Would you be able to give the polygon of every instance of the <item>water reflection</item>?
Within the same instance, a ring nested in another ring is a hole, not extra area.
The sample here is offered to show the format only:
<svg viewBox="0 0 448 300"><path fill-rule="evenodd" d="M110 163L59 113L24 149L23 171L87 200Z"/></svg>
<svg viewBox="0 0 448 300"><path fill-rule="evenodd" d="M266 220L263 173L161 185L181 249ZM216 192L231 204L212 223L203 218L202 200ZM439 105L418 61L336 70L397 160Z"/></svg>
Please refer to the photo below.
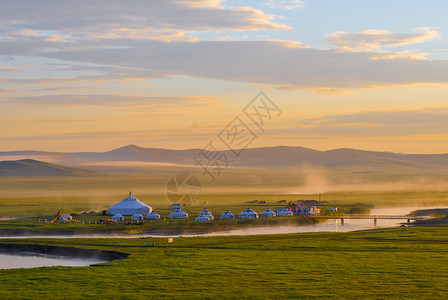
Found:
<svg viewBox="0 0 448 300"><path fill-rule="evenodd" d="M73 267L88 266L92 264L102 263L107 261L102 260L88 259L78 259L64 258L45 255L46 256L34 255L20 255L0 254L0 269L30 268L46 267L57 266L68 266Z"/></svg>

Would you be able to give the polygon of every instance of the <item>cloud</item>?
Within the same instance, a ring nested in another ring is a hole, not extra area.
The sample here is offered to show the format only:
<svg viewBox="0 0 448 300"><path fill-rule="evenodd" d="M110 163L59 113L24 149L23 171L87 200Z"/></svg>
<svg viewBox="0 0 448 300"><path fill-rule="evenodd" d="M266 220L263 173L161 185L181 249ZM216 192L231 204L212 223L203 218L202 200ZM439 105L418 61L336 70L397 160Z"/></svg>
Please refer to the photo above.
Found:
<svg viewBox="0 0 448 300"><path fill-rule="evenodd" d="M283 9L292 10L299 8L303 6L303 1L299 0L269 0L265 5L271 8L279 9Z"/></svg>
<svg viewBox="0 0 448 300"><path fill-rule="evenodd" d="M386 30L368 30L356 33L348 33L341 31L328 34L325 38L328 44L344 49L347 49L363 51L368 50L378 50L383 47L392 47L427 42L436 39L440 37L439 31L426 27L421 28L416 28L414 33L392 33Z"/></svg>
<svg viewBox="0 0 448 300"><path fill-rule="evenodd" d="M120 28L124 28L137 31L151 29L155 31L168 30L202 31L207 30L279 30L290 29L288 26L273 22L273 16L267 15L259 10L247 7L225 8L219 5L220 1L184 1L170 0L158 1L136 0L123 1L115 0L104 1L100 0L95 1L81 0L74 2L62 2L55 0L23 0L3 2L0 12L0 33L7 34L27 30L37 34L66 34L72 39L82 37L113 32Z"/></svg>
<svg viewBox="0 0 448 300"><path fill-rule="evenodd" d="M121 66L128 76L135 76L132 70L138 70L137 75L151 77L182 76L198 77L259 84L269 84L284 88L332 88L344 90L356 88L365 88L442 83L448 82L448 60L417 60L408 58L384 59L387 53L341 52L332 49L326 50L298 46L290 47L278 42L266 41L211 41L192 43L175 42L167 43L152 41L127 42L128 48L109 47L104 46L96 48L87 46L71 50L39 54L46 57L83 63L94 63L112 66Z"/></svg>
<svg viewBox="0 0 448 300"><path fill-rule="evenodd" d="M215 98L209 97L187 96L172 97L168 96L136 95L99 94L99 95L92 94L80 95L70 95L64 94L62 95L51 95L22 97L0 98L0 102L7 103L11 103L31 105L49 105L53 106L68 105L75 106L84 105L94 105L117 106L152 106L179 105L183 107L190 106L207 106L218 105L220 102Z"/></svg>
<svg viewBox="0 0 448 300"><path fill-rule="evenodd" d="M331 115L318 118L303 120L297 123L297 127L286 130L291 132L319 135L344 135L363 136L365 137L423 135L432 134L448 134L448 108L443 107L437 108L427 108L416 110L376 111L371 111L360 113L349 114Z"/></svg>
<svg viewBox="0 0 448 300"><path fill-rule="evenodd" d="M58 87L54 87L40 88L36 90L39 91L65 91L77 89L86 90L95 90L110 89L109 87L93 86L62 86Z"/></svg>
<svg viewBox="0 0 448 300"><path fill-rule="evenodd" d="M21 70L19 69L14 67L8 66L0 66L0 72L18 72Z"/></svg>
<svg viewBox="0 0 448 300"><path fill-rule="evenodd" d="M425 53L412 51L386 52L381 47L419 43L437 38L439 31L429 28L420 28L416 32L403 34L377 30L370 30L352 34L339 32L328 35L327 40L338 48L326 49L311 48L296 41L273 40L269 41L200 41L194 36L194 32L206 30L265 30L290 29L287 25L274 23L274 17L256 9L245 7L230 8L222 6L223 1L155 1L133 0L126 2L116 0L106 1L81 1L64 3L54 0L6 1L0 11L0 55L13 56L41 57L81 64L64 66L59 70L85 72L74 78L16 78L0 79L2 83L23 84L62 84L66 86L74 82L120 82L180 76L231 81L270 86L285 89L306 89L314 93L338 95L348 95L354 89L444 84L448 83L448 60L428 60Z"/></svg>

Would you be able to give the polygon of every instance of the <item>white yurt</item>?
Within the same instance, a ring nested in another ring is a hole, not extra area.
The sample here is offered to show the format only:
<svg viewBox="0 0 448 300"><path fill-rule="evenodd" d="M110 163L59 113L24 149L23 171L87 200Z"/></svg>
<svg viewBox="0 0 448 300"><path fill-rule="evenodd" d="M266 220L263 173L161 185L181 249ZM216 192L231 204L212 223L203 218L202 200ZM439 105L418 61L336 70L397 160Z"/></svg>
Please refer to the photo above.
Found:
<svg viewBox="0 0 448 300"><path fill-rule="evenodd" d="M227 210L222 214L221 213L220 218L223 219L233 219L236 217L228 210Z"/></svg>
<svg viewBox="0 0 448 300"><path fill-rule="evenodd" d="M239 214L239 218L258 218L258 213L257 213L251 209L249 208L248 208Z"/></svg>
<svg viewBox="0 0 448 300"><path fill-rule="evenodd" d="M211 220L208 216L202 215L204 216L199 216L196 218L195 219L196 222L209 222Z"/></svg>
<svg viewBox="0 0 448 300"><path fill-rule="evenodd" d="M131 193L128 194L130 195L118 203L110 207L109 208L109 214L112 215L120 214L123 215L129 215L140 214L145 215L149 214L152 210L152 208L131 195Z"/></svg>
<svg viewBox="0 0 448 300"><path fill-rule="evenodd" d="M113 216L112 219L114 221L124 221L124 216L120 214L117 214Z"/></svg>
<svg viewBox="0 0 448 300"><path fill-rule="evenodd" d="M64 215L60 216L60 221L72 221L72 216L71 216L67 214L62 214Z"/></svg>
<svg viewBox="0 0 448 300"><path fill-rule="evenodd" d="M260 217L275 217L276 215L276 213L269 208L266 209L266 210L260 213Z"/></svg>
<svg viewBox="0 0 448 300"><path fill-rule="evenodd" d="M172 210L178 209L182 209L183 208L181 204L178 204L177 203L170 205L169 209L170 208Z"/></svg>
<svg viewBox="0 0 448 300"><path fill-rule="evenodd" d="M281 217L288 216L293 216L293 212L286 208L284 208L278 212L277 215Z"/></svg>
<svg viewBox="0 0 448 300"><path fill-rule="evenodd" d="M188 218L188 214L180 209L176 209L176 210L170 213L169 216L170 219L186 219Z"/></svg>
<svg viewBox="0 0 448 300"><path fill-rule="evenodd" d="M214 220L214 217L211 212L206 209L208 208L204 208L199 214L199 217L203 216L207 217L211 220Z"/></svg>
<svg viewBox="0 0 448 300"><path fill-rule="evenodd" d="M158 219L156 220L160 219L160 215L153 211L145 217L147 218L145 219Z"/></svg>
<svg viewBox="0 0 448 300"><path fill-rule="evenodd" d="M139 214L134 214L133 216L132 214L131 220L144 220L144 219L143 215Z"/></svg>

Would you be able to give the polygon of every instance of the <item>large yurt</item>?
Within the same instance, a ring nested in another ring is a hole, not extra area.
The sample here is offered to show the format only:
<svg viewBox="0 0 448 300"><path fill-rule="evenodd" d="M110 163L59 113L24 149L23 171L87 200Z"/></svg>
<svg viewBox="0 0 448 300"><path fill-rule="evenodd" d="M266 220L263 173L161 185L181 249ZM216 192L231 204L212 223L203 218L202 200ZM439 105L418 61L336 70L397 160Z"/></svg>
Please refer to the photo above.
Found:
<svg viewBox="0 0 448 300"><path fill-rule="evenodd" d="M221 213L220 218L223 219L233 219L236 217L228 210L227 210L222 214Z"/></svg>
<svg viewBox="0 0 448 300"><path fill-rule="evenodd" d="M260 217L275 217L276 215L276 213L269 208L266 209L266 210L260 213Z"/></svg>
<svg viewBox="0 0 448 300"><path fill-rule="evenodd" d="M124 221L124 216L120 214L115 214L117 215L112 216L112 220L115 221Z"/></svg>
<svg viewBox="0 0 448 300"><path fill-rule="evenodd" d="M176 209L176 210L170 213L169 216L170 219L186 219L188 218L188 214L180 209Z"/></svg>
<svg viewBox="0 0 448 300"><path fill-rule="evenodd" d="M211 220L208 216L202 215L203 216L199 216L196 218L195 219L196 222L209 222Z"/></svg>
<svg viewBox="0 0 448 300"><path fill-rule="evenodd" d="M293 212L286 208L281 209L283 210L278 211L277 215L281 217L288 216L293 216Z"/></svg>
<svg viewBox="0 0 448 300"><path fill-rule="evenodd" d="M154 219L152 220L158 219L156 220L160 219L160 215L153 211L145 217L147 218L145 219Z"/></svg>
<svg viewBox="0 0 448 300"><path fill-rule="evenodd" d="M206 209L208 208L204 208L199 214L199 217L203 216L207 217L211 220L214 220L214 217L211 212Z"/></svg>
<svg viewBox="0 0 448 300"><path fill-rule="evenodd" d="M128 194L130 195L118 203L110 207L109 208L109 213L110 215L114 215L118 214L131 216L135 214L147 215L148 214L152 211L152 208L131 195L131 193Z"/></svg>
<svg viewBox="0 0 448 300"><path fill-rule="evenodd" d="M249 208L248 208L239 214L239 218L258 218L258 213L257 213L251 209Z"/></svg>
<svg viewBox="0 0 448 300"><path fill-rule="evenodd" d="M139 214L134 214L133 216L132 214L131 220L144 220L144 219L143 215Z"/></svg>

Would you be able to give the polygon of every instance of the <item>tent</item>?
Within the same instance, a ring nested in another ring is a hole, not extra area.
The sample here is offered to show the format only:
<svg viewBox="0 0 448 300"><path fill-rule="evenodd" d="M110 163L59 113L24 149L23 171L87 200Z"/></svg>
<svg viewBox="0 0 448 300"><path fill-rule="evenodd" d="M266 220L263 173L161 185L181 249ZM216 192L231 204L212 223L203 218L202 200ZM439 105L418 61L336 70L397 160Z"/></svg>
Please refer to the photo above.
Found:
<svg viewBox="0 0 448 300"><path fill-rule="evenodd" d="M124 221L124 216L120 214L117 214L113 216L112 219L114 221Z"/></svg>
<svg viewBox="0 0 448 300"><path fill-rule="evenodd" d="M182 209L183 208L181 204L173 204L168 207L172 210L178 209Z"/></svg>
<svg viewBox="0 0 448 300"><path fill-rule="evenodd" d="M145 217L147 218L145 219L160 219L160 215L156 213L153 211Z"/></svg>
<svg viewBox="0 0 448 300"><path fill-rule="evenodd" d="M129 192L129 196L124 199L120 202L110 207L109 208L109 214L112 215L120 214L123 215L127 215L140 214L145 215L149 214L152 210L152 208L131 195Z"/></svg>
<svg viewBox="0 0 448 300"><path fill-rule="evenodd" d="M203 216L207 217L211 220L214 220L214 217L211 212L206 209L208 208L204 208L199 214L199 217Z"/></svg>
<svg viewBox="0 0 448 300"><path fill-rule="evenodd" d="M71 216L67 214L62 214L64 215L60 216L60 221L72 221L72 216Z"/></svg>
<svg viewBox="0 0 448 300"><path fill-rule="evenodd" d="M286 208L283 208L283 209L279 211L277 215L282 217L285 216L293 216L293 212Z"/></svg>
<svg viewBox="0 0 448 300"><path fill-rule="evenodd" d="M266 210L260 213L260 217L275 217L276 215L277 214L273 211L269 209L271 208L267 208Z"/></svg>
<svg viewBox="0 0 448 300"><path fill-rule="evenodd" d="M222 214L221 213L220 218L223 219L233 219L236 217L228 210L227 210Z"/></svg>
<svg viewBox="0 0 448 300"><path fill-rule="evenodd" d="M170 213L169 216L170 219L186 219L188 218L188 214L180 209L176 209L176 210Z"/></svg>
<svg viewBox="0 0 448 300"><path fill-rule="evenodd" d="M143 215L139 214L134 214L133 216L132 214L131 220L144 220L144 219Z"/></svg>
<svg viewBox="0 0 448 300"><path fill-rule="evenodd" d="M239 214L239 218L258 218L258 213L257 213L251 209L249 208L248 208Z"/></svg>
<svg viewBox="0 0 448 300"><path fill-rule="evenodd" d="M199 216L194 220L197 222L209 222L211 220L208 216L202 215L204 216Z"/></svg>

